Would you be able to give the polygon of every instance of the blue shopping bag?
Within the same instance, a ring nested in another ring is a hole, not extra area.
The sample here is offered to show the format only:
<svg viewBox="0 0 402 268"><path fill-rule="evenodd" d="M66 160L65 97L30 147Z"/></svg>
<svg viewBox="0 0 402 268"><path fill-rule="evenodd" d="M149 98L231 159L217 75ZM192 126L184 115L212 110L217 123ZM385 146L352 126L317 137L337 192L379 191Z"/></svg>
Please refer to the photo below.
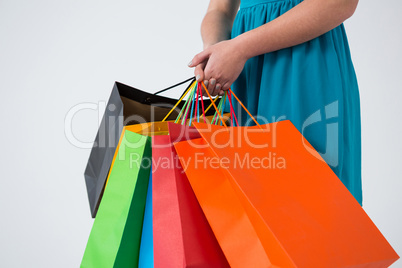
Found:
<svg viewBox="0 0 402 268"><path fill-rule="evenodd" d="M154 267L154 258L153 241L152 208L152 169L150 175L147 193L145 210L143 223L141 240L139 256L139 268L147 268Z"/></svg>

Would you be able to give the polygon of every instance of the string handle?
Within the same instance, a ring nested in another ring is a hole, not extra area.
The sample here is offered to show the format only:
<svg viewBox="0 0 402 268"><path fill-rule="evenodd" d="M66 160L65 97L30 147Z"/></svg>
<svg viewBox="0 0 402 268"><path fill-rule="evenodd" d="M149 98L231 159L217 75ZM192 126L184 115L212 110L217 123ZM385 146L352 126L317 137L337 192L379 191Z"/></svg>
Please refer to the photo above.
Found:
<svg viewBox="0 0 402 268"><path fill-rule="evenodd" d="M224 126L227 127L227 126L224 120L223 119L223 118L211 96L206 87L203 81L201 83L204 89L211 101L211 103L214 107L216 111L217 112L220 119Z"/></svg>
<svg viewBox="0 0 402 268"><path fill-rule="evenodd" d="M228 90L230 93L230 95L233 95L242 107L248 114L253 120L260 129L262 129L262 127L261 126L251 114L248 110L235 94L233 92L230 87Z"/></svg>
<svg viewBox="0 0 402 268"><path fill-rule="evenodd" d="M192 114L192 112L190 108L194 103L196 99L198 104L198 97L199 97L203 98L200 96L202 95L201 91L201 84L200 84L195 80L193 80L193 81L177 102L165 117L162 121L162 122L166 120L170 115L177 107L188 94L188 97L185 103L182 107L180 111L178 116L175 121L177 123L181 118L184 115L182 122L183 123L187 120L187 116L190 116L190 120L191 120ZM219 97L214 99L210 98L211 100L211 104L206 108L208 109L204 109L204 102L201 98L201 105L197 105L197 109L200 109L202 106L202 115L205 123L206 121L205 115L212 106L216 107L215 103L220 99ZM197 98L196 96L197 94L198 96ZM190 125L191 125L191 121L190 121Z"/></svg>
<svg viewBox="0 0 402 268"><path fill-rule="evenodd" d="M163 122L165 121L176 108L181 102L183 99L193 87L196 83L196 82L195 78L193 81L187 89L182 95L174 106L168 113L162 121ZM183 110L182 108L181 113Z"/></svg>
<svg viewBox="0 0 402 268"><path fill-rule="evenodd" d="M185 80L174 85L168 87L164 89L158 91L153 94L156 95L157 95L171 89L186 83L190 81L192 81L189 86L185 89L182 95L183 96L184 94L190 86L191 86L195 79L195 77L191 77L191 78Z"/></svg>
<svg viewBox="0 0 402 268"><path fill-rule="evenodd" d="M260 129L262 129L261 125L255 119L244 105L239 99L233 92L230 87L228 90L229 91L228 96L229 94L229 101L231 96L232 95L233 95L242 107L248 114L253 120ZM225 126L226 126L221 115L216 106L214 103L212 103L214 106L221 120ZM202 82L204 89L208 96L211 100L212 102L212 98L207 89L204 83ZM237 123L237 119L234 114L234 110L233 112L233 115L236 120L236 124ZM231 101L230 102L231 111L233 109Z"/></svg>
<svg viewBox="0 0 402 268"><path fill-rule="evenodd" d="M202 94L201 84L196 81L194 85L192 85L189 92L186 92L186 94L189 94L187 99L178 116L175 121L176 124L182 117L181 124L185 124L189 118L189 126L191 126L193 120L196 119L199 123L199 117L200 119L199 112L200 108L202 108L202 115L205 123L206 121L206 113L217 101L222 99L218 97L212 100L210 105L205 111L204 106L204 101L201 96ZM218 109L220 112L223 107L221 102L219 102ZM215 115L211 123L214 124L218 124L218 120L215 120ZM199 101L201 103L199 106ZM194 111L194 116L193 114Z"/></svg>

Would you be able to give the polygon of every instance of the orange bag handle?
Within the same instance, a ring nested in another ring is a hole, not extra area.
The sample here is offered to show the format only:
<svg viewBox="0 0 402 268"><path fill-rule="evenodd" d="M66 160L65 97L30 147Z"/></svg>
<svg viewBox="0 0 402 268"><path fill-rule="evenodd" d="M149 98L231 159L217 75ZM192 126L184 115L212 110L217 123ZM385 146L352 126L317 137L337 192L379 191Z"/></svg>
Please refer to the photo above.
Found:
<svg viewBox="0 0 402 268"><path fill-rule="evenodd" d="M241 101L239 99L233 92L230 87L228 90L229 91L231 95L233 95L243 108L253 120L260 129L262 129L262 127L261 126L251 114ZM210 103L214 105L214 107L218 113L219 116L224 125L226 126L226 125L223 121L223 119L215 104L216 103ZM208 96L211 100L212 102L212 98L207 89L204 83L205 82L201 82Z"/></svg>
<svg viewBox="0 0 402 268"><path fill-rule="evenodd" d="M217 112L220 119L224 126L227 127L226 123L225 123L221 114L219 111L219 110L215 104L215 102L213 102L213 100L206 87L203 81L201 83L205 90L205 91L210 99L211 101L211 103L214 107L216 111Z"/></svg>
<svg viewBox="0 0 402 268"><path fill-rule="evenodd" d="M243 108L253 120L260 129L262 129L262 127L261 126L251 114L248 110L239 99L233 92L230 87L229 89L228 89L231 95L233 95Z"/></svg>

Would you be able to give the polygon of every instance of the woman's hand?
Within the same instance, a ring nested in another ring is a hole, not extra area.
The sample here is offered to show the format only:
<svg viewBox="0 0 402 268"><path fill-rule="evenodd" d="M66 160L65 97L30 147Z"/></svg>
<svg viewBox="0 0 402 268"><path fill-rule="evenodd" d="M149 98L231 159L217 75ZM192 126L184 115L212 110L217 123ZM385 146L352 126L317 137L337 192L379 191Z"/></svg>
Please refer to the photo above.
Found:
<svg viewBox="0 0 402 268"><path fill-rule="evenodd" d="M210 46L200 53L196 55L190 63L188 67L195 67L195 74L198 81L204 81L211 95L223 95L224 91L228 89L237 78L241 72L247 59L240 44L237 39L222 41L214 45Z"/></svg>

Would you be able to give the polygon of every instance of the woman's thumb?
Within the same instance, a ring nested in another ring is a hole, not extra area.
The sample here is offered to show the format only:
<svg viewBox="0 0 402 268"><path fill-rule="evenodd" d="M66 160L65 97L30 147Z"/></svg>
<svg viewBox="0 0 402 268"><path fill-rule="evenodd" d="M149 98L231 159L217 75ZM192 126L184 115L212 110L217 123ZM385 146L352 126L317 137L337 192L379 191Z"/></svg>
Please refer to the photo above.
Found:
<svg viewBox="0 0 402 268"><path fill-rule="evenodd" d="M196 66L201 63L205 61L209 56L209 52L208 50L204 50L196 55L194 57L187 66L192 67Z"/></svg>

